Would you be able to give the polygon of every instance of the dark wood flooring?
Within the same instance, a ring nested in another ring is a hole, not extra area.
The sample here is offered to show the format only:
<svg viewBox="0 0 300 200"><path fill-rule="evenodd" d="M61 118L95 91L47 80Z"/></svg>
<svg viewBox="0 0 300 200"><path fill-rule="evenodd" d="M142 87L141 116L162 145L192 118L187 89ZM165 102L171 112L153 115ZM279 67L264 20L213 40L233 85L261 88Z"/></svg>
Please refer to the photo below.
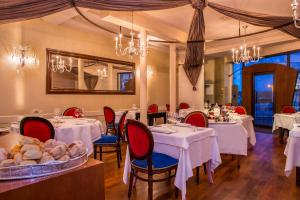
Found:
<svg viewBox="0 0 300 200"><path fill-rule="evenodd" d="M197 185L195 176L188 180L187 195L188 200L208 199L217 200L252 200L256 199L265 200L287 200L300 199L300 189L295 186L295 170L289 178L284 175L285 157L283 153L285 146L280 144L278 136L269 134L257 133L257 143L255 147L248 152L248 156L241 159L241 167L239 171L236 167L236 160L232 161L231 156L222 156L222 165L217 168L214 175L214 184L209 184L206 176L201 169L201 182ZM117 167L115 154L106 154L103 159L105 163L105 192L107 200L123 200L127 199L128 186L124 184L122 180L125 155L125 145L123 145L123 160L120 170ZM175 199L173 183L162 182L164 183L154 183L154 199L159 200ZM132 200L147 200L147 183L138 181L131 197Z"/></svg>

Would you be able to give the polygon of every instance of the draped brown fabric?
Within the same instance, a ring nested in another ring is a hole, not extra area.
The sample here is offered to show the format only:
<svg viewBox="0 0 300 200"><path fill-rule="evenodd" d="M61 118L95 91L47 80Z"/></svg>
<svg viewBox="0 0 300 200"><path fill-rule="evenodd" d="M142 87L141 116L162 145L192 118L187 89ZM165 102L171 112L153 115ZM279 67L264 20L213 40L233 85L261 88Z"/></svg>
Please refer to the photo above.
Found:
<svg viewBox="0 0 300 200"><path fill-rule="evenodd" d="M225 6L215 3L210 2L209 1L208 6L213 9L220 13L232 18L257 26L272 27L281 30L281 31L300 39L300 31L294 26L293 19L292 17L274 16L272 16L260 13L252 12L245 11Z"/></svg>
<svg viewBox="0 0 300 200"><path fill-rule="evenodd" d="M96 86L98 81L98 76L96 76L86 73L84 73L84 80L86 85L88 89L92 90L95 89Z"/></svg>
<svg viewBox="0 0 300 200"><path fill-rule="evenodd" d="M71 8L72 8L74 4L79 7L102 10L132 11L141 11L152 10L167 9L182 6L189 4L188 0L9 0L5 1L0 1L0 23L5 23L26 20L42 17Z"/></svg>
<svg viewBox="0 0 300 200"><path fill-rule="evenodd" d="M193 90L196 90L196 86L201 70L203 64L204 54L204 49L205 37L204 39L205 31L205 26L203 13L203 9L206 7L207 3L205 0L191 0L192 7L195 9L194 15L191 23L188 37L184 67L185 72L187 76L193 87Z"/></svg>

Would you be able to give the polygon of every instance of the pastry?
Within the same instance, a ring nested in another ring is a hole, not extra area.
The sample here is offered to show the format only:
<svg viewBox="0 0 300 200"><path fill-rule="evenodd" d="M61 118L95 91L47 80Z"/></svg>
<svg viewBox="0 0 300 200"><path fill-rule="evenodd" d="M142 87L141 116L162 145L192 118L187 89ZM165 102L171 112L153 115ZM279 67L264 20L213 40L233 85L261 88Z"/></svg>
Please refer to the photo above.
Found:
<svg viewBox="0 0 300 200"><path fill-rule="evenodd" d="M40 159L39 163L42 164L47 164L53 162L55 160L48 152L44 152L41 159Z"/></svg>
<svg viewBox="0 0 300 200"><path fill-rule="evenodd" d="M62 156L66 154L66 150L65 145L59 145L55 147L48 152L53 156L53 158L57 160L58 159L62 157Z"/></svg>
<svg viewBox="0 0 300 200"><path fill-rule="evenodd" d="M34 144L39 145L40 143L40 141L38 139L25 136L23 137L22 138L19 143L20 143L20 145L30 144Z"/></svg>
<svg viewBox="0 0 300 200"><path fill-rule="evenodd" d="M20 164L23 160L23 158L21 157L23 157L21 153L16 153L13 158L14 159L16 164Z"/></svg>
<svg viewBox="0 0 300 200"><path fill-rule="evenodd" d="M8 160L3 160L0 165L0 167L9 167L17 165L16 164L14 160L12 159L6 159Z"/></svg>
<svg viewBox="0 0 300 200"><path fill-rule="evenodd" d="M42 152L39 150L35 149L31 149L27 151L23 154L23 160L37 160L42 158Z"/></svg>
<svg viewBox="0 0 300 200"><path fill-rule="evenodd" d="M73 143L69 145L69 147L68 151L71 158L74 158L79 156L83 154L84 153L85 153L86 148L84 144L80 141L74 141Z"/></svg>
<svg viewBox="0 0 300 200"><path fill-rule="evenodd" d="M38 163L34 160L25 160L23 161L19 164L23 166L28 165L34 165Z"/></svg>
<svg viewBox="0 0 300 200"><path fill-rule="evenodd" d="M66 162L70 160L70 159L69 155L65 155L63 156L59 159L57 160L62 161Z"/></svg>
<svg viewBox="0 0 300 200"><path fill-rule="evenodd" d="M40 150L40 146L35 144L27 144L23 145L21 149L21 153L25 153L26 151L33 150Z"/></svg>
<svg viewBox="0 0 300 200"><path fill-rule="evenodd" d="M15 154L20 152L21 150L21 148L22 146L18 144L14 146L13 146L10 151L9 153L12 155L16 155Z"/></svg>

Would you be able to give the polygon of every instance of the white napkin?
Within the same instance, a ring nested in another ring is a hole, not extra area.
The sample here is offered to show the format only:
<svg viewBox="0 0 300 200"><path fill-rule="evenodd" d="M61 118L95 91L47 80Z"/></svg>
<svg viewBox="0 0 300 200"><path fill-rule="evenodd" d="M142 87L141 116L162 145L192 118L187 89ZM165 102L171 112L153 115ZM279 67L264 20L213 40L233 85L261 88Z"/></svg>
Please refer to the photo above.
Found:
<svg viewBox="0 0 300 200"><path fill-rule="evenodd" d="M156 127L152 126L154 127L149 127L149 129L153 132L166 133L167 134L174 133L177 131L168 127Z"/></svg>

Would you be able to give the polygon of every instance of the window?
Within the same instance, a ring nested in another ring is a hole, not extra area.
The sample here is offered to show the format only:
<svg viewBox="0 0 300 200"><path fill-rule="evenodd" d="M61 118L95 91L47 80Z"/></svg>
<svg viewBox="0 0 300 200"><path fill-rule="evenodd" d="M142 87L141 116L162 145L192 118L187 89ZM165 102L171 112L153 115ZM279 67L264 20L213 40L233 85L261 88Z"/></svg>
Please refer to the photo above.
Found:
<svg viewBox="0 0 300 200"><path fill-rule="evenodd" d="M255 64L269 63L273 63L287 65L287 54L282 54L284 55L279 55L270 57L262 58L257 62L251 62L247 64L244 65L247 67L251 66Z"/></svg>
<svg viewBox="0 0 300 200"><path fill-rule="evenodd" d="M290 63L291 67L295 68L298 72L298 75L295 88L294 94L293 105L298 112L300 109L300 51L298 52L297 52L290 54Z"/></svg>
<svg viewBox="0 0 300 200"><path fill-rule="evenodd" d="M242 63L240 64L233 64L233 95L233 99L237 98L237 100L236 100L238 105L241 105L242 101L242 71L243 65ZM235 93L234 91L235 89L236 91Z"/></svg>

